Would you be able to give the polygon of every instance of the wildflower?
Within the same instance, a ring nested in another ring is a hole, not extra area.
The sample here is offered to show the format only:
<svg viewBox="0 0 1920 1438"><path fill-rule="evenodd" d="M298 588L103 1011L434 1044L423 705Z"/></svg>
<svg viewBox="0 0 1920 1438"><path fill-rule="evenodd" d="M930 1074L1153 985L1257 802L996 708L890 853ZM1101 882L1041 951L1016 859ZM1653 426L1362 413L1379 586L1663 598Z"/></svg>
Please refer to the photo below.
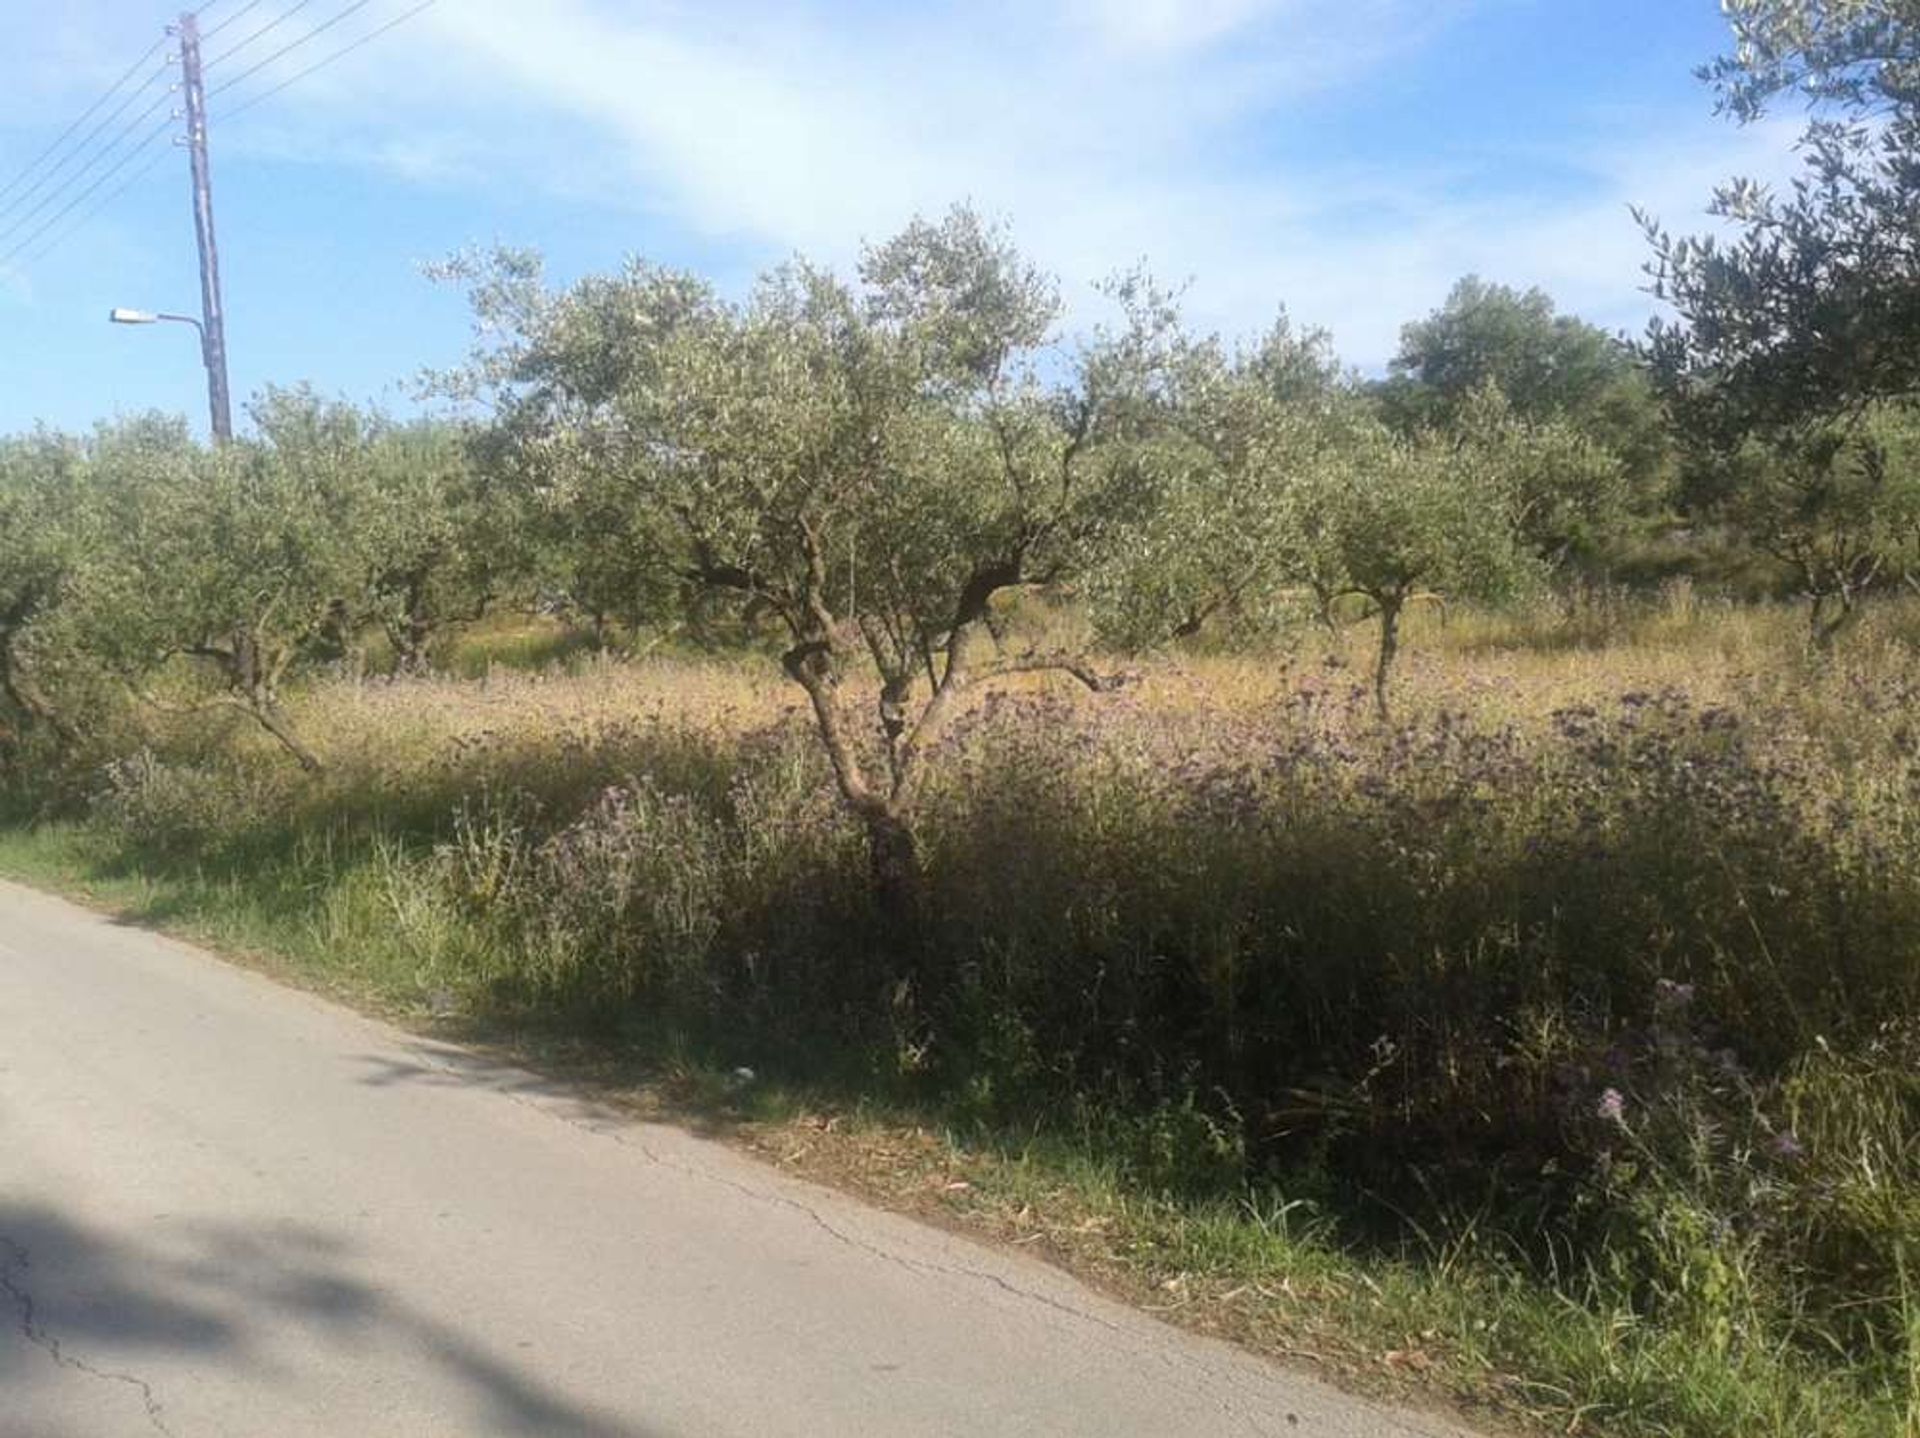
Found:
<svg viewBox="0 0 1920 1438"><path fill-rule="evenodd" d="M1782 1160L1790 1162L1798 1160L1806 1155L1804 1147L1790 1131L1782 1131L1774 1136L1771 1147L1774 1156Z"/></svg>
<svg viewBox="0 0 1920 1438"><path fill-rule="evenodd" d="M1659 1008L1676 1010L1686 1008L1692 1001L1695 995L1694 985L1690 983L1682 983L1663 978L1657 981L1655 987L1655 1001Z"/></svg>
<svg viewBox="0 0 1920 1438"><path fill-rule="evenodd" d="M1625 1101L1623 1096L1617 1088L1609 1087L1601 1093L1596 1109L1596 1115L1604 1121L1620 1124L1624 1124Z"/></svg>

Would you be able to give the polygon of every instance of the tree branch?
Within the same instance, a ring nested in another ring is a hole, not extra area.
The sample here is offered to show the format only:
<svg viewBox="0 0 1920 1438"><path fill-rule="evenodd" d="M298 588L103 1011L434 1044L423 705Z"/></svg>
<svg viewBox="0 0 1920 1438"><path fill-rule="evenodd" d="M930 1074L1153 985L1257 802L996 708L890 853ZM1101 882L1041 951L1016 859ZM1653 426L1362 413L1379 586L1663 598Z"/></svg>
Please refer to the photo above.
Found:
<svg viewBox="0 0 1920 1438"><path fill-rule="evenodd" d="M1081 657L1060 654L1012 656L973 672L969 683L978 683L1017 674L1056 672L1068 675L1094 693L1114 692L1127 686L1136 676L1125 673L1101 674Z"/></svg>

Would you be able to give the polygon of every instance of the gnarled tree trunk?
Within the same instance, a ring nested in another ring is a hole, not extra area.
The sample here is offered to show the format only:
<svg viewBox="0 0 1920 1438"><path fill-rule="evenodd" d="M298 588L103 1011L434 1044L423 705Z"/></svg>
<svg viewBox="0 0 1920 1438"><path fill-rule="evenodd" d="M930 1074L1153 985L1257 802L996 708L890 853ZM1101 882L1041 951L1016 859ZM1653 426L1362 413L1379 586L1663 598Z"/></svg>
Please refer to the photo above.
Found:
<svg viewBox="0 0 1920 1438"><path fill-rule="evenodd" d="M1380 607L1380 636L1374 676L1374 692L1377 714L1384 724L1390 717L1388 694L1390 673L1399 648L1399 626L1405 597L1396 592L1372 596Z"/></svg>
<svg viewBox="0 0 1920 1438"><path fill-rule="evenodd" d="M922 879L919 844L914 829L906 816L877 810L864 818L874 898L883 918L890 924L904 926L908 935L918 915Z"/></svg>
<svg viewBox="0 0 1920 1438"><path fill-rule="evenodd" d="M77 742L79 735L41 688L28 667L23 665L15 649L13 635L0 635L0 690L27 725L46 728L64 746Z"/></svg>

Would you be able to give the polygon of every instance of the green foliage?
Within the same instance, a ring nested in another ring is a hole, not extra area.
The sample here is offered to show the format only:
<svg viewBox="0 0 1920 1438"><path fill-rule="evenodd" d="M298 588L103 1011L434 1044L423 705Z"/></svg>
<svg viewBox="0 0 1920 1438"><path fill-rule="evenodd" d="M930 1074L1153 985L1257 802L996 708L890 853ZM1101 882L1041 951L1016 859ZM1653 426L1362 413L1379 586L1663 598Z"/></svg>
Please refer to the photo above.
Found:
<svg viewBox="0 0 1920 1438"><path fill-rule="evenodd" d="M1361 432L1352 444L1310 474L1295 502L1314 521L1308 561L1317 573L1339 576L1341 591L1365 596L1378 612L1381 633L1374 674L1375 704L1383 720L1388 714L1388 687L1406 607L1420 597L1498 599L1526 583L1532 569L1518 529L1514 470L1492 458L1498 451L1487 445L1456 444L1432 432L1406 440L1379 428Z"/></svg>
<svg viewBox="0 0 1920 1438"><path fill-rule="evenodd" d="M318 761L286 717L282 691L301 670L357 653L365 630L379 623L403 667L421 663L428 643L455 621L475 616L513 571L511 526L470 461L464 435L433 423L402 425L305 391L268 389L251 406L255 435L211 450L196 446L179 423L145 418L102 427L84 441L39 434L0 450L0 673L16 723L49 730L69 755L117 709L117 695L138 694L153 712L180 715L226 708L248 716L304 766Z"/></svg>
<svg viewBox="0 0 1920 1438"><path fill-rule="evenodd" d="M424 743L404 770L393 757L309 778L245 748L117 765L90 830L99 863L152 875L171 905L214 926L264 914L313 965L361 966L383 996L451 992L461 1004L631 1044L660 1035L762 1073L840 1071L978 1130L1075 1135L1142 1201L1245 1206L1260 1215L1311 1196L1310 1233L1427 1274L1418 1333L1562 1389L1554 1404L1634 1433L1883 1432L1904 1399L1920 1121L1913 1088L1911 935L1920 919L1910 681L1894 653L1882 670L1811 676L1822 697L1756 673L1740 714L1672 690L1541 712L1499 710L1478 679L1427 675L1408 719L1382 728L1338 672L1300 674L1253 703L1193 711L1129 699L1094 707L1036 694L990 700L952 726L920 811L928 862L920 924L891 924L864 881L861 842L804 715L705 729L658 721L545 743L560 680L529 681L528 744ZM465 690L444 681L401 681L354 722L390 738ZM1222 1262L1222 1287L1246 1282L1262 1248L1254 1221L1210 1233L1233 1257L1180 1250L1182 1272ZM298 705L375 703L344 682ZM473 693L491 736L502 695Z"/></svg>
<svg viewBox="0 0 1920 1438"><path fill-rule="evenodd" d="M361 437L360 419L350 411L271 391L256 411L263 438L204 452L184 443L102 445L99 467L117 481L102 495L111 516L111 538L90 557L84 581L81 626L83 646L158 709L228 707L244 712L306 767L319 762L286 722L281 703L282 685L296 664L337 625L339 607L358 579L353 486Z"/></svg>
<svg viewBox="0 0 1920 1438"><path fill-rule="evenodd" d="M1718 508L1759 549L1788 567L1810 599L1812 636L1824 648L1854 617L1861 594L1914 572L1914 469L1909 435L1920 386L1920 272L1910 240L1920 225L1920 110L1913 81L1920 72L1920 14L1908 0L1740 0L1728 7L1737 47L1700 72L1718 90L1722 110L1747 123L1784 95L1802 98L1814 113L1801 146L1806 168L1784 198L1744 178L1717 190L1712 209L1736 228L1732 239L1672 237L1645 216L1655 290L1677 313L1650 326L1644 349L1670 417L1687 439L1696 508Z"/></svg>
<svg viewBox="0 0 1920 1438"><path fill-rule="evenodd" d="M1512 589L1524 567L1511 520L1504 475L1487 462L1485 453L1430 435L1408 442L1374 432L1313 476L1307 504L1326 519L1326 539L1350 587L1378 603L1402 603L1420 589L1438 589L1466 598L1494 598Z"/></svg>
<svg viewBox="0 0 1920 1438"><path fill-rule="evenodd" d="M1216 340L1194 341L1168 319L1156 331L1167 356L1158 420L1133 441L1132 452L1146 501L1121 554L1088 585L1107 636L1132 648L1195 633L1218 615L1244 631L1270 629L1301 596L1331 629L1336 601L1363 595L1382 619L1375 689L1382 714L1403 611L1414 599L1499 598L1524 585L1535 565L1596 544L1618 521L1625 489L1622 467L1609 453L1560 420L1528 422L1490 384L1468 396L1446 428L1398 435L1368 415L1327 355L1323 335L1294 335L1284 317L1259 348L1230 355Z"/></svg>
<svg viewBox="0 0 1920 1438"><path fill-rule="evenodd" d="M1882 410L1851 426L1780 432L1747 441L1729 455L1699 459L1700 485L1715 497L1715 510L1736 526L1757 549L1785 565L1808 600L1812 640L1824 648L1857 617L1862 599L1875 588L1911 579L1920 569L1920 429L1913 414Z"/></svg>
<svg viewBox="0 0 1920 1438"><path fill-rule="evenodd" d="M1655 291L1678 315L1650 327L1646 347L1664 398L1683 428L1729 448L1754 431L1814 427L1882 401L1910 400L1920 392L1920 267L1910 239L1920 225L1920 12L1910 0L1740 0L1728 6L1736 49L1701 72L1718 90L1722 109L1746 123L1779 98L1798 95L1815 111L1801 146L1806 166L1785 197L1743 178L1717 190L1711 209L1736 228L1734 238L1672 237L1646 216Z"/></svg>
<svg viewBox="0 0 1920 1438"><path fill-rule="evenodd" d="M50 731L56 740L71 741L78 737L79 717L68 714L51 690L58 687L59 647L55 634L62 605L70 595L74 571L86 553L90 532L86 487L89 458L84 444L41 430L30 436L0 442L0 706L0 721L17 733L4 741L9 746L31 736L25 731Z"/></svg>
<svg viewBox="0 0 1920 1438"><path fill-rule="evenodd" d="M269 456L300 489L330 510L332 522L333 611L320 638L320 649L343 654L370 625L377 625L393 651L396 668L417 670L426 664L428 648L457 624L478 619L501 589L514 585L522 576L510 507L498 502L494 481L473 461L473 436L463 428L427 419L404 425L344 402L323 400L308 389L267 388L249 407L258 438L244 442Z"/></svg>
<svg viewBox="0 0 1920 1438"><path fill-rule="evenodd" d="M1550 297L1536 288L1523 293L1470 275L1457 282L1442 307L1426 318L1408 323L1403 329L1400 349L1389 367L1402 384L1388 389L1387 397L1416 407L1407 418L1427 426L1446 423L1475 392L1492 383L1527 417L1542 418L1582 411L1629 368L1626 357L1606 333L1573 317L1558 314Z"/></svg>
<svg viewBox="0 0 1920 1438"><path fill-rule="evenodd" d="M678 330L708 321L714 298L702 280L633 260L617 275L588 277L565 292L549 292L537 254L503 249L457 256L429 273L466 289L475 317L476 351L464 369L431 377L435 390L459 402L487 401L494 420L469 438L488 488L487 512L507 534L535 589L588 624L601 641L615 623L632 630L676 622L687 595L673 551L674 530L653 489L658 466L644 415L630 413L663 377L664 348Z"/></svg>
<svg viewBox="0 0 1920 1438"><path fill-rule="evenodd" d="M1283 314L1259 346L1230 354L1217 339L1195 340L1178 331L1169 298L1137 287L1122 297L1134 306L1136 334L1153 334L1166 355L1157 422L1137 432L1131 458L1144 498L1115 556L1085 584L1106 638L1134 651L1198 633L1212 621L1242 638L1270 631L1289 614L1289 597L1305 585L1320 613L1342 586L1337 566L1311 541L1323 519L1309 505L1309 475L1335 460L1360 418L1321 332L1296 333Z"/></svg>
<svg viewBox="0 0 1920 1438"><path fill-rule="evenodd" d="M1812 102L1832 105L1853 114L1883 113L1911 103L1920 85L1920 7L1911 0L1730 0L1724 7L1735 34L1736 51L1705 66L1699 74L1715 86L1726 109L1743 120L1758 117L1772 99L1796 91Z"/></svg>
<svg viewBox="0 0 1920 1438"><path fill-rule="evenodd" d="M1572 316L1558 313L1552 299L1538 288L1522 292L1469 275L1457 283L1439 310L1405 326L1390 378L1374 391L1387 421L1403 432L1471 423L1473 406L1489 387L1501 393L1517 419L1532 425L1565 425L1593 446L1611 452L1625 469L1634 502L1645 511L1662 504L1669 443L1656 399L1631 350L1621 340Z"/></svg>
<svg viewBox="0 0 1920 1438"><path fill-rule="evenodd" d="M495 600L524 588L529 568L515 530L513 509L498 500L495 479L474 463L471 436L457 429L427 421L403 426L380 424L364 445L355 510L364 579L356 602L372 611L393 652L397 669L418 670L427 667L431 649L459 625L479 620Z"/></svg>
<svg viewBox="0 0 1920 1438"><path fill-rule="evenodd" d="M508 321L514 332L477 358L467 383L490 387L502 417L495 443L566 537L606 516L609 541L577 549L570 581L692 617L718 599L779 625L787 673L806 693L844 800L872 832L876 882L905 894L915 865L909 821L920 772L960 693L1007 667L1084 669L1072 654L981 660L995 596L1026 587L1067 584L1095 567L1134 494L1127 439L1153 407L1161 313L1135 305L1130 328L1063 359L1049 349L1059 306L1054 287L992 226L961 208L938 223L921 222L866 254L853 282L797 259L764 276L745 302L725 301L698 279L640 264L548 297L522 257L456 265L484 322ZM878 710L859 722L844 710L841 684L851 665L871 663L883 681Z"/></svg>
<svg viewBox="0 0 1920 1438"><path fill-rule="evenodd" d="M1536 559L1550 568L1597 569L1603 564L1630 523L1634 495L1629 468L1616 453L1564 418L1529 419L1514 407L1501 390L1490 385L1467 397L1451 422L1450 433L1457 450L1487 467L1491 486L1503 494L1521 543Z"/></svg>

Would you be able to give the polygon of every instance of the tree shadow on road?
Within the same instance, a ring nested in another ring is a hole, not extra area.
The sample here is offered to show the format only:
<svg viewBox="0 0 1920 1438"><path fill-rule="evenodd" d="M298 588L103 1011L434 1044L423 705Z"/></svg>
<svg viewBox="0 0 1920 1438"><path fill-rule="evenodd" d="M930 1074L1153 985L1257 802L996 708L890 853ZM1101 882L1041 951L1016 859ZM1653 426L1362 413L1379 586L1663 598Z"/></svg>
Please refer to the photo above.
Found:
<svg viewBox="0 0 1920 1438"><path fill-rule="evenodd" d="M740 1080L701 1068L671 1073L635 1054L584 1040L556 1040L464 1018L421 1024L403 1044L418 1058L410 1061L373 1053L355 1056L366 1067L358 1082L374 1089L414 1085L491 1091L516 1100L539 1100L558 1116L586 1128L615 1132L635 1123L664 1123L703 1139L728 1140L754 1118L750 1095Z"/></svg>
<svg viewBox="0 0 1920 1438"><path fill-rule="evenodd" d="M192 1406L177 1377L142 1377L144 1357L193 1355L196 1368L245 1377L271 1392L306 1376L322 1390L375 1354L421 1354L420 1380L458 1392L460 1411L445 1414L435 1431L570 1438L649 1438L644 1430L597 1416L543 1385L537 1377L355 1275L351 1245L337 1235L295 1224L242 1226L160 1218L139 1241L95 1232L46 1206L0 1201L0 1393L24 1392L36 1365L127 1386L131 1413L144 1408L153 1431L173 1434L166 1412Z"/></svg>

